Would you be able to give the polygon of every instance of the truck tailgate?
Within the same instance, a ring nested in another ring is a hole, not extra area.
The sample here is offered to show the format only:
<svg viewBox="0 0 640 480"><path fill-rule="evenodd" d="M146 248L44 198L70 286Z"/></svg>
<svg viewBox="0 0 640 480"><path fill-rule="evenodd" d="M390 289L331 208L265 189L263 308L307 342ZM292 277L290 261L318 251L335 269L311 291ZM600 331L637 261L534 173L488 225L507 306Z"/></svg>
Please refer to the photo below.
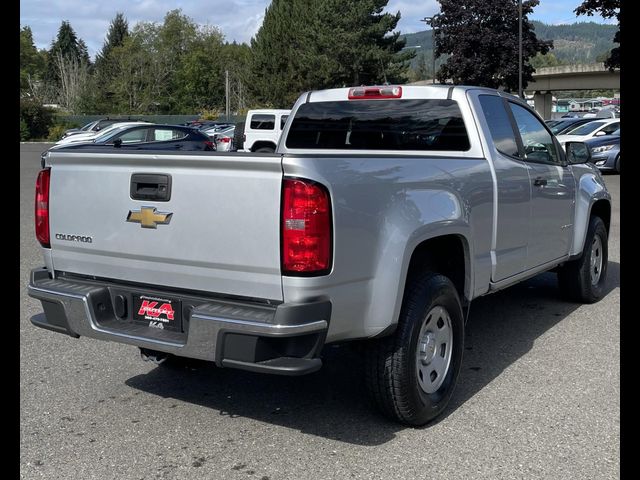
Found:
<svg viewBox="0 0 640 480"><path fill-rule="evenodd" d="M117 153L59 152L51 151L47 162L51 165L50 229L53 266L55 270L133 282L282 301L280 267L280 201L282 172L280 155L220 155L197 152L187 155L156 153ZM131 199L132 174L169 175L171 180L170 200L164 201ZM168 223L157 223L169 212Z"/></svg>

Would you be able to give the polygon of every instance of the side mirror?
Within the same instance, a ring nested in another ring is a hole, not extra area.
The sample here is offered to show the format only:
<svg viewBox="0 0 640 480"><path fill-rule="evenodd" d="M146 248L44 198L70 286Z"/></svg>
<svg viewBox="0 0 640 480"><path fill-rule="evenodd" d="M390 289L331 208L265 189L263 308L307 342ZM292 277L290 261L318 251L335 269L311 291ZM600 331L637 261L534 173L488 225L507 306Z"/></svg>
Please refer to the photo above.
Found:
<svg viewBox="0 0 640 480"><path fill-rule="evenodd" d="M123 139L119 138L113 141L115 142L113 143L114 147L119 148L122 146L122 140Z"/></svg>
<svg viewBox="0 0 640 480"><path fill-rule="evenodd" d="M578 164L589 163L591 160L591 155L589 147L583 142L568 142L565 144L567 160L569 164Z"/></svg>
<svg viewBox="0 0 640 480"><path fill-rule="evenodd" d="M595 135L597 137L603 136L607 135L607 133L601 130L602 131L598 131Z"/></svg>

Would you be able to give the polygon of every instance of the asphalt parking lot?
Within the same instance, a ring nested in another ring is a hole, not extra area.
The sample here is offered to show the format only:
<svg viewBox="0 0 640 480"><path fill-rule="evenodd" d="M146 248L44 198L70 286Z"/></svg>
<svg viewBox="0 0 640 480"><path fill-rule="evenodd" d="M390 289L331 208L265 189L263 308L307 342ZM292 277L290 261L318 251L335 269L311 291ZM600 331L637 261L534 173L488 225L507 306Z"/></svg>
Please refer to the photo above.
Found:
<svg viewBox="0 0 640 480"><path fill-rule="evenodd" d="M20 474L23 479L254 479L258 480L358 478L367 479L618 479L620 474L620 418L619 175L605 176L614 204L609 249L608 295L594 306L568 303L558 295L555 274L543 274L520 285L474 301L467 330L466 349L459 382L448 409L438 423L419 429L403 428L382 418L366 400L358 354L350 348L327 348L323 370L300 378L259 375L195 362L179 367L158 367L140 360L135 347L83 338L76 339L33 327L28 318L42 310L40 304L25 294L30 269L43 263L33 232L33 190L43 144L23 144L20 149L21 241L20 393Z"/></svg>

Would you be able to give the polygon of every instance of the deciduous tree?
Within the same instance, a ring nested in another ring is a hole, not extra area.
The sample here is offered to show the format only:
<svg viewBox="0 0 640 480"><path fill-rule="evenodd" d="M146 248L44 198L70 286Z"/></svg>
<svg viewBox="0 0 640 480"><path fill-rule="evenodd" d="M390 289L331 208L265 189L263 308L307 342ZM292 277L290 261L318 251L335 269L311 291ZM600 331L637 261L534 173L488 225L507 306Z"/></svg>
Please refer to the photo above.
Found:
<svg viewBox="0 0 640 480"><path fill-rule="evenodd" d="M509 91L518 91L518 0L438 0L441 5L441 13L435 20L436 38L435 45L437 57L447 53L451 55L438 71L437 78L442 82L451 79L454 83L484 86L492 88L504 88ZM535 70L529 61L539 53L546 54L553 46L552 42L538 40L535 32L527 17L540 0L523 0L523 26L522 30L523 46L523 88L525 88Z"/></svg>

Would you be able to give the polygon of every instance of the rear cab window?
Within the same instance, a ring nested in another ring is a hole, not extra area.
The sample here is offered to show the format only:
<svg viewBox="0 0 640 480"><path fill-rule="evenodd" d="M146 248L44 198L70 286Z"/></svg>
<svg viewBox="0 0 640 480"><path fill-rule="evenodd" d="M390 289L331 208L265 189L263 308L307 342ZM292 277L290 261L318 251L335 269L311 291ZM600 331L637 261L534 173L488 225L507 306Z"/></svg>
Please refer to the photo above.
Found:
<svg viewBox="0 0 640 480"><path fill-rule="evenodd" d="M479 99L485 119L489 127L492 139L498 151L508 156L515 157L519 157L520 155L514 130L505 107L502 97L491 95L480 95Z"/></svg>
<svg viewBox="0 0 640 480"><path fill-rule="evenodd" d="M300 105L290 126L286 141L286 148L309 149L377 150L450 151L466 151L470 149L470 143L459 106L455 100L435 99L391 99L389 100L311 102Z"/></svg>

